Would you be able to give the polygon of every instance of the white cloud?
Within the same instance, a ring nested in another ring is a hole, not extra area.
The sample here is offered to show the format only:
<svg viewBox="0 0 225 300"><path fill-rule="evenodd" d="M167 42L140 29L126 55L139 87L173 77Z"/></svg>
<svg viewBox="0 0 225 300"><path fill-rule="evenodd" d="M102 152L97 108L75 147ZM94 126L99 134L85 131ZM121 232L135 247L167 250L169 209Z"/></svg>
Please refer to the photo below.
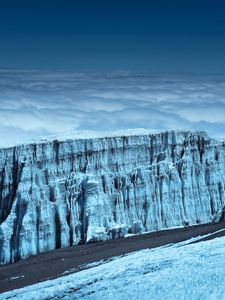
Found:
<svg viewBox="0 0 225 300"><path fill-rule="evenodd" d="M23 142L36 137L65 131L82 130L118 130L128 128L144 128L164 130L169 129L199 129L208 131L212 136L225 136L225 76L220 75L207 76L144 74L135 74L127 72L122 72L111 74L83 74L59 72L19 71L0 71L0 146L10 145Z"/></svg>

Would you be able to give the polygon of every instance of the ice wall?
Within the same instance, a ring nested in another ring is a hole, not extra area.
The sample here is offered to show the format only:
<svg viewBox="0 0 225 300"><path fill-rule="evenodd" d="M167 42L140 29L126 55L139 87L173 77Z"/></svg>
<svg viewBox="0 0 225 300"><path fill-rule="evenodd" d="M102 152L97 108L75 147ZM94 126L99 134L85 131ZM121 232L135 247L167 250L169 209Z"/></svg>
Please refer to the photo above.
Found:
<svg viewBox="0 0 225 300"><path fill-rule="evenodd" d="M4 264L56 248L88 242L122 237L127 233L137 233L193 224L211 222L223 217L223 209L225 205L225 143L216 141L210 138L203 132L171 131L149 135L136 135L99 138L78 139L62 141L49 141L0 150L0 263Z"/></svg>

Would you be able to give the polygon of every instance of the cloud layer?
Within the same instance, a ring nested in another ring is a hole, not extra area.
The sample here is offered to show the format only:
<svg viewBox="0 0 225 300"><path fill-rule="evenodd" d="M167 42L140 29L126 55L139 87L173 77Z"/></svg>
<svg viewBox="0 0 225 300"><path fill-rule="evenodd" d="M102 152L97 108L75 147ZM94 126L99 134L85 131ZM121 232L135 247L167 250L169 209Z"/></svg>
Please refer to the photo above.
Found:
<svg viewBox="0 0 225 300"><path fill-rule="evenodd" d="M160 130L173 129L181 129L206 130L211 135L217 137L225 137L225 75L206 75L202 76L186 75L137 74L126 72L119 72L108 74L85 74L58 72L22 71L0 71L0 143L1 147L29 141L40 136L47 136L55 133L70 132L77 130L107 130L111 131L129 128L144 128Z"/></svg>

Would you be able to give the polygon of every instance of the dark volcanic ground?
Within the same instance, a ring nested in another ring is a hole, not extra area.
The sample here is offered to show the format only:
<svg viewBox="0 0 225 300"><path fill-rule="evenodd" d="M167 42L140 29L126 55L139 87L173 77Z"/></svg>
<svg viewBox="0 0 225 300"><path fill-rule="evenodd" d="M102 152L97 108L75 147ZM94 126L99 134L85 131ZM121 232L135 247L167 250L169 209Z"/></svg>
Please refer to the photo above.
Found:
<svg viewBox="0 0 225 300"><path fill-rule="evenodd" d="M138 235L120 239L94 243L90 244L64 248L37 255L13 264L4 266L0 266L0 293L22 287L28 285L62 276L62 273L71 269L71 272L77 272L83 269L82 265L95 262L101 260L106 260L111 258L114 256L124 255L128 253L142 249L156 247L171 243L176 243L197 236L215 232L224 228L224 231L219 232L201 240L205 240L225 235L225 221L220 223L199 225L182 228L161 231Z"/></svg>

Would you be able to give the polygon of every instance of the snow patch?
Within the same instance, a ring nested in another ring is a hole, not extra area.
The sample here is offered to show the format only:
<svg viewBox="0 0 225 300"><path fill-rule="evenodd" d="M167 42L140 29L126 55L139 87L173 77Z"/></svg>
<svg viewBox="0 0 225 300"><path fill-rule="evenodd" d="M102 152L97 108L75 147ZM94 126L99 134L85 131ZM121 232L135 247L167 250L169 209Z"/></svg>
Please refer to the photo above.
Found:
<svg viewBox="0 0 225 300"><path fill-rule="evenodd" d="M27 300L27 294L31 300L58 299L101 299L105 300L140 299L146 300L153 299L161 300L182 299L225 299L225 293L224 289L225 281L225 268L224 270L225 258L224 252L225 244L225 237L221 237L213 240L191 244L180 243L161 247L153 249L142 250L113 260L97 266L93 268L84 270L77 273L56 279L33 285L20 289L4 293L0 295L0 300L13 299Z"/></svg>

